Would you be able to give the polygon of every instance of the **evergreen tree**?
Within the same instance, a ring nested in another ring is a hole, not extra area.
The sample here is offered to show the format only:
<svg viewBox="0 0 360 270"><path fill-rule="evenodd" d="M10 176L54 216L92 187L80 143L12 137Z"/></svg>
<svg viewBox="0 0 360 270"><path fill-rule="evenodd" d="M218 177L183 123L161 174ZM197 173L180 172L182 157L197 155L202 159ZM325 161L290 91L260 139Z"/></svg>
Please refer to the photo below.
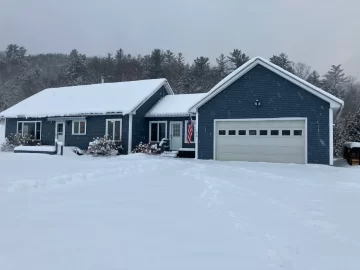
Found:
<svg viewBox="0 0 360 270"><path fill-rule="evenodd" d="M315 70L312 72L311 72L307 79L307 81L317 87L321 87L322 85L319 73Z"/></svg>
<svg viewBox="0 0 360 270"><path fill-rule="evenodd" d="M236 49L234 49L233 52L230 53L230 57L229 55L228 58L232 66L232 70L234 70L238 68L244 64L249 60L249 57L244 53L241 52L243 51Z"/></svg>
<svg viewBox="0 0 360 270"><path fill-rule="evenodd" d="M282 53L279 55L274 55L270 58L270 62L271 62L280 67L292 73L294 73L294 70L292 66L292 62L291 62L286 54Z"/></svg>
<svg viewBox="0 0 360 270"><path fill-rule="evenodd" d="M75 48L74 50L72 50L68 57L68 63L65 69L64 79L66 80L66 85L72 86L89 84L98 82L94 77L88 70L86 64L86 57L84 54L80 54Z"/></svg>
<svg viewBox="0 0 360 270"><path fill-rule="evenodd" d="M222 54L217 58L216 59L217 65L215 71L216 71L216 75L218 79L219 81L227 75L228 65L228 61L225 56L226 55Z"/></svg>
<svg viewBox="0 0 360 270"><path fill-rule="evenodd" d="M332 65L330 70L324 76L323 84L325 90L334 95L337 97L344 98L345 94L344 92L345 88L345 84L349 82L349 78L345 76L345 74L341 68L341 64L337 65Z"/></svg>
<svg viewBox="0 0 360 270"><path fill-rule="evenodd" d="M154 49L148 59L149 66L148 67L148 76L150 79L163 78L164 76L163 63L164 65L164 56L161 50L159 49Z"/></svg>

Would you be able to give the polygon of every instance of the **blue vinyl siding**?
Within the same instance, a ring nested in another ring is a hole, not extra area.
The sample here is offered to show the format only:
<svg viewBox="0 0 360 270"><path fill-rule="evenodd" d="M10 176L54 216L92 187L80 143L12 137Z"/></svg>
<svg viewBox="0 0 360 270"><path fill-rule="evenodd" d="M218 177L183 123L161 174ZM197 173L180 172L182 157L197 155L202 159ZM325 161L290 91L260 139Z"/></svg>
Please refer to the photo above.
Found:
<svg viewBox="0 0 360 270"><path fill-rule="evenodd" d="M106 119L122 119L122 143L124 150L127 154L128 140L128 130L129 124L128 119L129 119L128 115L123 116L121 115L102 115L98 116L86 116L87 125L86 128L86 135L72 135L72 121L70 120L65 121L65 146L71 146L78 147L81 149L87 149L89 143L95 138L104 136L106 132ZM17 121L42 121L41 140L42 145L55 145L55 121L47 121L47 118L7 118L6 121L6 136L17 133Z"/></svg>
<svg viewBox="0 0 360 270"><path fill-rule="evenodd" d="M239 79L233 83L198 109L199 116L198 139L198 157L202 159L213 159L214 125L214 119L232 119L265 118L302 117L307 117L308 146L307 144L308 156L308 163L329 164L329 103L328 103L260 65L257 65L251 70ZM261 101L261 106L255 107L255 100Z"/></svg>

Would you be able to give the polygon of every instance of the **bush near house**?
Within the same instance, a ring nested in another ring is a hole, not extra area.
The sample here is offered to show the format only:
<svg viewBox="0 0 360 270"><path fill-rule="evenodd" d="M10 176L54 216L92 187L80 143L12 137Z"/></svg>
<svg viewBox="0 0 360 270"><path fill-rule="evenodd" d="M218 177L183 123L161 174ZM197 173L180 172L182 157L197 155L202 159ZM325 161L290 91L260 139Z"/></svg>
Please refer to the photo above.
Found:
<svg viewBox="0 0 360 270"><path fill-rule="evenodd" d="M90 142L87 150L86 153L87 154L95 156L114 156L119 154L122 153L123 147L122 149L121 142L119 141L114 141L111 139L106 135L103 137L94 138L94 141Z"/></svg>
<svg viewBox="0 0 360 270"><path fill-rule="evenodd" d="M149 143L148 144L144 144L141 142L135 149L134 153L142 153L154 155L155 154L159 154L161 153L161 149L157 147L157 144L153 144Z"/></svg>
<svg viewBox="0 0 360 270"><path fill-rule="evenodd" d="M3 151L13 151L15 147L22 145L23 146L32 146L41 145L41 143L39 140L35 140L32 135L11 134L9 136L5 138L5 142L1 144L1 146L0 150Z"/></svg>

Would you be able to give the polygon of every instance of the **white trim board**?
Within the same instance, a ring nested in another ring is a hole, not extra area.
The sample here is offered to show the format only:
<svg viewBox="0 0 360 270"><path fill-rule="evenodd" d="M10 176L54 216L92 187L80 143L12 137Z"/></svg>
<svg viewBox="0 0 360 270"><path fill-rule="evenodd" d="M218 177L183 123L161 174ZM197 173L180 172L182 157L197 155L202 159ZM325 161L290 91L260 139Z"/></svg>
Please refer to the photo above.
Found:
<svg viewBox="0 0 360 270"><path fill-rule="evenodd" d="M131 154L132 148L132 130L133 114L130 113L129 116L129 125L128 130L129 128L128 135L128 154Z"/></svg>
<svg viewBox="0 0 360 270"><path fill-rule="evenodd" d="M282 77L286 79L314 95L324 100L329 103L331 108L335 109L339 109L338 112L340 112L344 104L345 103L341 100L319 88L312 85L304 80L268 61L260 57L255 57L233 72L226 77L222 80L210 90L206 96L192 107L189 111L191 112L195 112L197 108L198 108L214 97L229 86L231 84L240 78L257 65L259 64Z"/></svg>
<svg viewBox="0 0 360 270"><path fill-rule="evenodd" d="M305 121L305 129L304 133L305 139L305 164L309 163L308 162L308 141L307 122L307 118L303 117L298 117L290 118L292 117L288 117L286 118L257 118L237 119L214 119L213 130L213 160L216 160L216 123L219 122L246 122L267 121Z"/></svg>
<svg viewBox="0 0 360 270"><path fill-rule="evenodd" d="M334 151L333 153L334 148L333 143L333 111L330 107L329 109L329 165L333 165L333 159Z"/></svg>
<svg viewBox="0 0 360 270"><path fill-rule="evenodd" d="M196 112L196 124L194 128L195 136L195 159L198 159L198 128L199 130L198 126L199 128L198 122L199 124L199 114L197 110Z"/></svg>

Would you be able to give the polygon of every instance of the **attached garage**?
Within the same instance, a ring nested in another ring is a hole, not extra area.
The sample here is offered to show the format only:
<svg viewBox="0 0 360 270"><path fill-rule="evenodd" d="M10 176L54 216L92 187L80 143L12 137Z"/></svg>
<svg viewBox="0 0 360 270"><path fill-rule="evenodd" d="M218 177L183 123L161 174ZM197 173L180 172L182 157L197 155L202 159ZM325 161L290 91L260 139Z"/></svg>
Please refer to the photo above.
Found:
<svg viewBox="0 0 360 270"><path fill-rule="evenodd" d="M206 96L191 108L189 112L196 115L196 158L201 159L209 159L233 161L244 161L309 164L333 164L333 123L343 108L343 101L316 87L260 57L255 57L227 76L211 89Z"/></svg>
<svg viewBox="0 0 360 270"><path fill-rule="evenodd" d="M215 120L215 136L214 155L216 160L250 161L265 162L288 163L294 163L303 164L307 162L306 157L306 119L291 118L287 119L249 119Z"/></svg>

